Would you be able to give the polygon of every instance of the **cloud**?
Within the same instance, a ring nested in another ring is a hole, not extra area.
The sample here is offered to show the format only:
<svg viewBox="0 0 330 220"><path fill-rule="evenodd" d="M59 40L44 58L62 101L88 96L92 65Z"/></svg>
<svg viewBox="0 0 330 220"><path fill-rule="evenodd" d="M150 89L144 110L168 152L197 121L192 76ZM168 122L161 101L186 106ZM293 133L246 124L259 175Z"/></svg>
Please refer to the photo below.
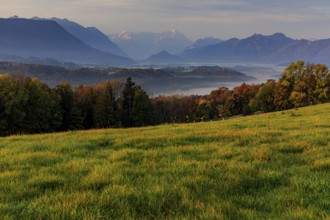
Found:
<svg viewBox="0 0 330 220"><path fill-rule="evenodd" d="M15 14L24 17L31 17L35 16L44 17L56 17L67 18L79 22L86 26L95 26L100 27L104 32L113 33L122 30L142 31L146 30L151 31L163 31L170 28L176 28L187 33L194 38L209 35L215 35L220 37L241 36L257 32L261 33L275 31L282 31L304 36L309 35L326 34L324 25L330 18L330 2L327 0L280 0L274 1L260 0L154 0L1 0L0 15L9 17Z"/></svg>

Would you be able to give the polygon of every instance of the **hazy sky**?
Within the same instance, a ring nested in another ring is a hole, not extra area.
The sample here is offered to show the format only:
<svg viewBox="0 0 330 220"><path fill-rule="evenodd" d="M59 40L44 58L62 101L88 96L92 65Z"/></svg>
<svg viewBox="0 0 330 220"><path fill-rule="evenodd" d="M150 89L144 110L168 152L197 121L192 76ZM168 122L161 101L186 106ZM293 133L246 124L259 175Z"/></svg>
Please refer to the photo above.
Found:
<svg viewBox="0 0 330 220"><path fill-rule="evenodd" d="M176 29L186 34L186 36L194 40L201 37L212 36L224 39L234 37L243 38L255 33L270 34L277 32L282 32L293 38L330 38L330 0L325 0L0 0L0 17L9 17L15 15L28 18L35 16L48 18L52 17L67 18L86 26L95 26L107 34L116 33L122 31L146 31L159 32Z"/></svg>

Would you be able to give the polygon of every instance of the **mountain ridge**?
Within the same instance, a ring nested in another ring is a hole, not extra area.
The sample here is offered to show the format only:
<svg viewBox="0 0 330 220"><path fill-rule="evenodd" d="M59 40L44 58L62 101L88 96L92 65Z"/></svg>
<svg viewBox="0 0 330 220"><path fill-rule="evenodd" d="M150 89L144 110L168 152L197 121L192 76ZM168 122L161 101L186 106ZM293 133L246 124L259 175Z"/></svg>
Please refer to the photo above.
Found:
<svg viewBox="0 0 330 220"><path fill-rule="evenodd" d="M116 34L110 35L110 39L126 52L131 57L136 60L142 60L146 59L151 56L165 50L172 54L176 55L180 53L194 42L190 41L184 34L174 29L173 30L167 31L161 33L145 32L130 32L126 31Z"/></svg>
<svg viewBox="0 0 330 220"><path fill-rule="evenodd" d="M132 60L109 53L100 51L89 46L68 32L61 26L57 22L49 20L38 20L19 18L8 19L0 18L0 50L2 54L14 55L19 56L26 57L51 58L63 61L75 62L85 64L110 65L130 65L135 63Z"/></svg>
<svg viewBox="0 0 330 220"><path fill-rule="evenodd" d="M214 45L210 45L199 48L189 48L180 55L191 62L244 62L267 63L273 63L273 64L293 62L300 59L309 62L319 62L327 64L330 64L330 39L312 40L301 39L299 40L293 39L288 37L282 33L276 33L272 35L255 34L244 39L232 38Z"/></svg>
<svg viewBox="0 0 330 220"><path fill-rule="evenodd" d="M194 61L198 61L202 56L204 60L215 61L221 61L219 60L228 61L252 61L259 60L261 56L263 56L288 44L294 41L293 39L287 37L281 33L276 33L272 35L268 35L255 34L251 36L244 39L232 38L226 41L213 45L209 45L205 47L189 50L184 51L181 55L185 58Z"/></svg>
<svg viewBox="0 0 330 220"><path fill-rule="evenodd" d="M109 39L105 34L95 27L85 27L75 22L71 21L67 19L62 19L54 17L49 19L55 21L67 31L71 34L75 36L86 44L94 48L104 52L108 52L113 54L116 55L124 57L128 57L128 55L120 48Z"/></svg>
<svg viewBox="0 0 330 220"><path fill-rule="evenodd" d="M140 63L147 64L153 64L164 65L179 64L184 63L184 59L182 57L175 55L171 54L165 50L162 51L156 54L152 55L145 60L141 61L140 62Z"/></svg>

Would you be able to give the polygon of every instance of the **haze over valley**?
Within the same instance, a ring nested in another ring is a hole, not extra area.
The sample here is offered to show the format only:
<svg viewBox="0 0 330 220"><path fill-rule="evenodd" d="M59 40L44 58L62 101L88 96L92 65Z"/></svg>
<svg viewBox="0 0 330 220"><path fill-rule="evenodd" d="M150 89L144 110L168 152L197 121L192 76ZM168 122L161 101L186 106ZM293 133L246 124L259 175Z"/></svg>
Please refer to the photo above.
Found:
<svg viewBox="0 0 330 220"><path fill-rule="evenodd" d="M28 19L15 16L13 17L0 19L0 61L58 66L78 69L82 67L99 68L108 68L119 67L128 69L135 68L148 72L152 69L165 69L169 67L181 67L192 69L202 66L211 68L216 66L230 68L232 72L238 71L248 76L239 79L234 75L223 80L219 78L215 81L206 74L202 77L204 81L195 76L178 80L164 80L162 74L148 78L148 73L142 81L141 75L134 75L135 70L127 71L132 74L124 74L120 77L89 77L82 80L78 77L64 76L62 72L48 77L47 84L71 78L74 85L81 84L89 85L99 82L95 79L122 79L129 76L146 87L150 94L206 94L218 87L224 86L231 88L244 82L255 83L261 83L269 79L277 79L286 65L297 60L303 60L307 62L328 64L330 60L330 39L319 40L293 39L282 33L277 33L270 35L255 34L242 39L232 38L227 40L206 36L195 41L191 40L183 33L175 29L159 33L147 32L123 32L116 34L108 34L103 32L95 27L85 27L78 23L67 19L53 18L48 19L36 17ZM162 82L153 81L153 77Z"/></svg>

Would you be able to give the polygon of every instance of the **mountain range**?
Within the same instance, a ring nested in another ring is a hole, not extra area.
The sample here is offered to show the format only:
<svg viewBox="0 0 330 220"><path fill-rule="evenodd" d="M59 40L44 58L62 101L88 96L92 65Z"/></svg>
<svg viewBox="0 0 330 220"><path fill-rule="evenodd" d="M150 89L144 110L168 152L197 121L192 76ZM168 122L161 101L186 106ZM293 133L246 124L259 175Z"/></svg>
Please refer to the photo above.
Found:
<svg viewBox="0 0 330 220"><path fill-rule="evenodd" d="M135 63L133 60L94 48L76 37L75 35L71 34L54 20L37 19L8 18L10 19L0 19L0 54L3 56L19 56L25 58L33 57L42 58L50 58L68 62L74 62L84 64L109 65L130 65Z"/></svg>
<svg viewBox="0 0 330 220"><path fill-rule="evenodd" d="M330 64L330 39L313 40L301 39L293 39L281 33L270 35L255 34L244 39L232 38L228 40L222 40L210 37L199 39L193 43L182 33L176 30L159 33L141 32L137 33L127 32L111 35L110 38L95 27L85 27L75 22L64 19L54 18L48 19L38 18L26 19L15 17L6 19L0 19L0 60L17 62L22 60L28 63L48 63L55 64L66 62L87 65L126 66L139 64L158 65L203 64L234 63L285 64L299 60L314 63L321 63Z"/></svg>
<svg viewBox="0 0 330 220"><path fill-rule="evenodd" d="M202 38L197 40L191 45L187 48L185 49L187 50L191 50L201 48L212 45L218 44L222 42L223 42L223 40L212 37L204 37L206 38Z"/></svg>
<svg viewBox="0 0 330 220"><path fill-rule="evenodd" d="M110 35L111 40L115 43L121 48L132 58L138 61L143 60L147 58L152 55L157 54L163 51L166 51L171 54L177 55L179 54L193 43L192 41L187 38L184 34L176 30L172 30L161 33L141 32L123 32L116 34Z"/></svg>
<svg viewBox="0 0 330 220"><path fill-rule="evenodd" d="M120 48L110 40L108 36L103 33L98 29L95 27L84 27L81 25L75 22L71 21L67 19L52 18L49 20L52 20L56 22L61 26L68 32L76 37L82 41L86 44L98 50L114 54L120 56L124 57L128 57L128 55Z"/></svg>
<svg viewBox="0 0 330 220"><path fill-rule="evenodd" d="M233 38L214 45L210 45L203 47L195 48L191 48L184 51L180 56L191 62L203 63L207 62L212 63L238 62L242 63L246 62L255 63L269 63L276 64L292 62L299 60L304 60L307 62L330 64L330 39L312 41L303 39L301 40L296 40L288 37L281 33L274 33L276 34L266 36L260 34L256 34L244 39Z"/></svg>

